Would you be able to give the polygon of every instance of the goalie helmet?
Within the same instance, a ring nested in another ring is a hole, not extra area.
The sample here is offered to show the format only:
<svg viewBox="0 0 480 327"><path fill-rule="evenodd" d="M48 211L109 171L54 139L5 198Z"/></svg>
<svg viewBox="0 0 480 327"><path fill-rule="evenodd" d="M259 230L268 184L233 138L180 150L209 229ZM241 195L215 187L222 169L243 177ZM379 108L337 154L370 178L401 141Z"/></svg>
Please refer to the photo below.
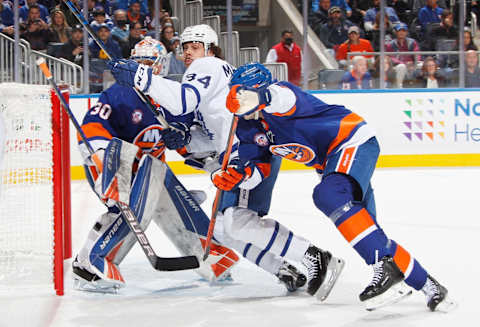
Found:
<svg viewBox="0 0 480 327"><path fill-rule="evenodd" d="M196 42L203 43L205 50L205 55L207 55L208 50L212 44L216 46L218 45L218 38L217 34L210 26L205 24L200 24L202 25L198 25L190 26L186 27L180 37L180 42L182 46L186 43L192 42Z"/></svg>
<svg viewBox="0 0 480 327"><path fill-rule="evenodd" d="M231 87L234 85L241 85L249 87L253 87L259 89L267 87L272 83L272 76L270 71L263 65L257 62L253 63L248 63L241 66L236 69L233 74L230 80L229 86Z"/></svg>
<svg viewBox="0 0 480 327"><path fill-rule="evenodd" d="M146 64L151 66L158 71L165 71L167 58L167 51L164 45L159 41L154 39L147 35L142 41L138 42L135 46L131 51L131 55L130 59Z"/></svg>

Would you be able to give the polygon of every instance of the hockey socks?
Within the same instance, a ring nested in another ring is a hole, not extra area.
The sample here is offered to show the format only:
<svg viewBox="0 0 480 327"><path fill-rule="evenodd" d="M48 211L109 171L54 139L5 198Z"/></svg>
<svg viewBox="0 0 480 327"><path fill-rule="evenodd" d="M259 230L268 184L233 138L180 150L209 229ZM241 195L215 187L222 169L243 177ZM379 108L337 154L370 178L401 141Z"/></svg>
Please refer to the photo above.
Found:
<svg viewBox="0 0 480 327"><path fill-rule="evenodd" d="M337 228L344 237L353 247L365 261L369 265L375 264L382 258L387 256L392 257L394 262L405 276L405 283L419 291L425 284L427 277L427 273L424 268L420 265L416 259L412 257L408 251L394 241L387 238L384 232L362 205L353 205L350 209L336 220L335 224Z"/></svg>

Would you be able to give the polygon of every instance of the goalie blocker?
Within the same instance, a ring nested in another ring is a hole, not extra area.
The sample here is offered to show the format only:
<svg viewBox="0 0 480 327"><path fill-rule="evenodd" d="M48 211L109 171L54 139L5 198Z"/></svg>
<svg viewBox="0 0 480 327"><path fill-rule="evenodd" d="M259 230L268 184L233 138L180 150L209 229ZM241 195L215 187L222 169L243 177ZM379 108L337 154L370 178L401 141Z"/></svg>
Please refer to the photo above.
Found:
<svg viewBox="0 0 480 327"><path fill-rule="evenodd" d="M93 166L86 167L88 180L99 196L108 206L112 200L128 203L136 215L141 229L145 230L153 219L182 255L194 255L200 259L203 255L209 220L194 197L184 187L174 175L166 164L150 155L143 155L132 183L132 168L139 148L132 144L113 138L105 152L103 163L104 171L100 176ZM109 207L108 212L100 216L88 236L88 240L73 263L74 278L79 289L95 291L113 291L124 286L125 282L118 267L135 242L134 236L115 207ZM223 278L239 259L234 251L213 241L211 251L211 258L207 263L200 260L200 267L195 271L204 278L212 282ZM112 152L112 148L118 149Z"/></svg>

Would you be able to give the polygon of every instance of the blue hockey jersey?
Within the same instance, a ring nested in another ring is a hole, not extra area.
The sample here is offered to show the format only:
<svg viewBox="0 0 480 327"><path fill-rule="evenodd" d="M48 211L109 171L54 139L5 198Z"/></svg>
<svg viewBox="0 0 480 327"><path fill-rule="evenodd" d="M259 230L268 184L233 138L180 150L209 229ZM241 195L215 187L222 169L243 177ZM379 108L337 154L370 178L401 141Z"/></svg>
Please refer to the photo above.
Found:
<svg viewBox="0 0 480 327"><path fill-rule="evenodd" d="M240 119L236 135L240 139L239 156L244 162L259 163L266 163L269 156L274 155L323 170L328 156L348 146L361 144L371 138L374 134L361 117L340 105L329 105L314 96L287 82L279 82L269 87L272 95L272 103L262 111L263 118L259 120L250 120Z"/></svg>
<svg viewBox="0 0 480 327"><path fill-rule="evenodd" d="M101 93L100 97L97 103L88 111L83 120L82 129L95 151L106 148L110 140L114 137L134 144L140 147L144 153L148 153L160 159L163 159L165 147L161 139L161 133L162 127L151 111L132 88L122 86L118 84L114 84L109 88ZM181 120L188 123L192 120L192 115L188 116L174 117L165 110L163 110L164 116L168 122ZM89 154L78 134L79 145L84 158L88 158Z"/></svg>

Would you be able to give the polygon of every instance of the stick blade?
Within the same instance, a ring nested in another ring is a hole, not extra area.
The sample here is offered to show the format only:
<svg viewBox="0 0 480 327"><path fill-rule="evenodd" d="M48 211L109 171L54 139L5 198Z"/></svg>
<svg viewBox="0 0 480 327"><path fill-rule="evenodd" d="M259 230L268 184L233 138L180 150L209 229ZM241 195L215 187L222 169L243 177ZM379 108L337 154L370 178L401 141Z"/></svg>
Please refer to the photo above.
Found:
<svg viewBox="0 0 480 327"><path fill-rule="evenodd" d="M194 269L199 268L200 266L199 262L196 256L184 256L186 257L163 258L157 257L156 261L154 265L155 269L159 271L174 271Z"/></svg>

